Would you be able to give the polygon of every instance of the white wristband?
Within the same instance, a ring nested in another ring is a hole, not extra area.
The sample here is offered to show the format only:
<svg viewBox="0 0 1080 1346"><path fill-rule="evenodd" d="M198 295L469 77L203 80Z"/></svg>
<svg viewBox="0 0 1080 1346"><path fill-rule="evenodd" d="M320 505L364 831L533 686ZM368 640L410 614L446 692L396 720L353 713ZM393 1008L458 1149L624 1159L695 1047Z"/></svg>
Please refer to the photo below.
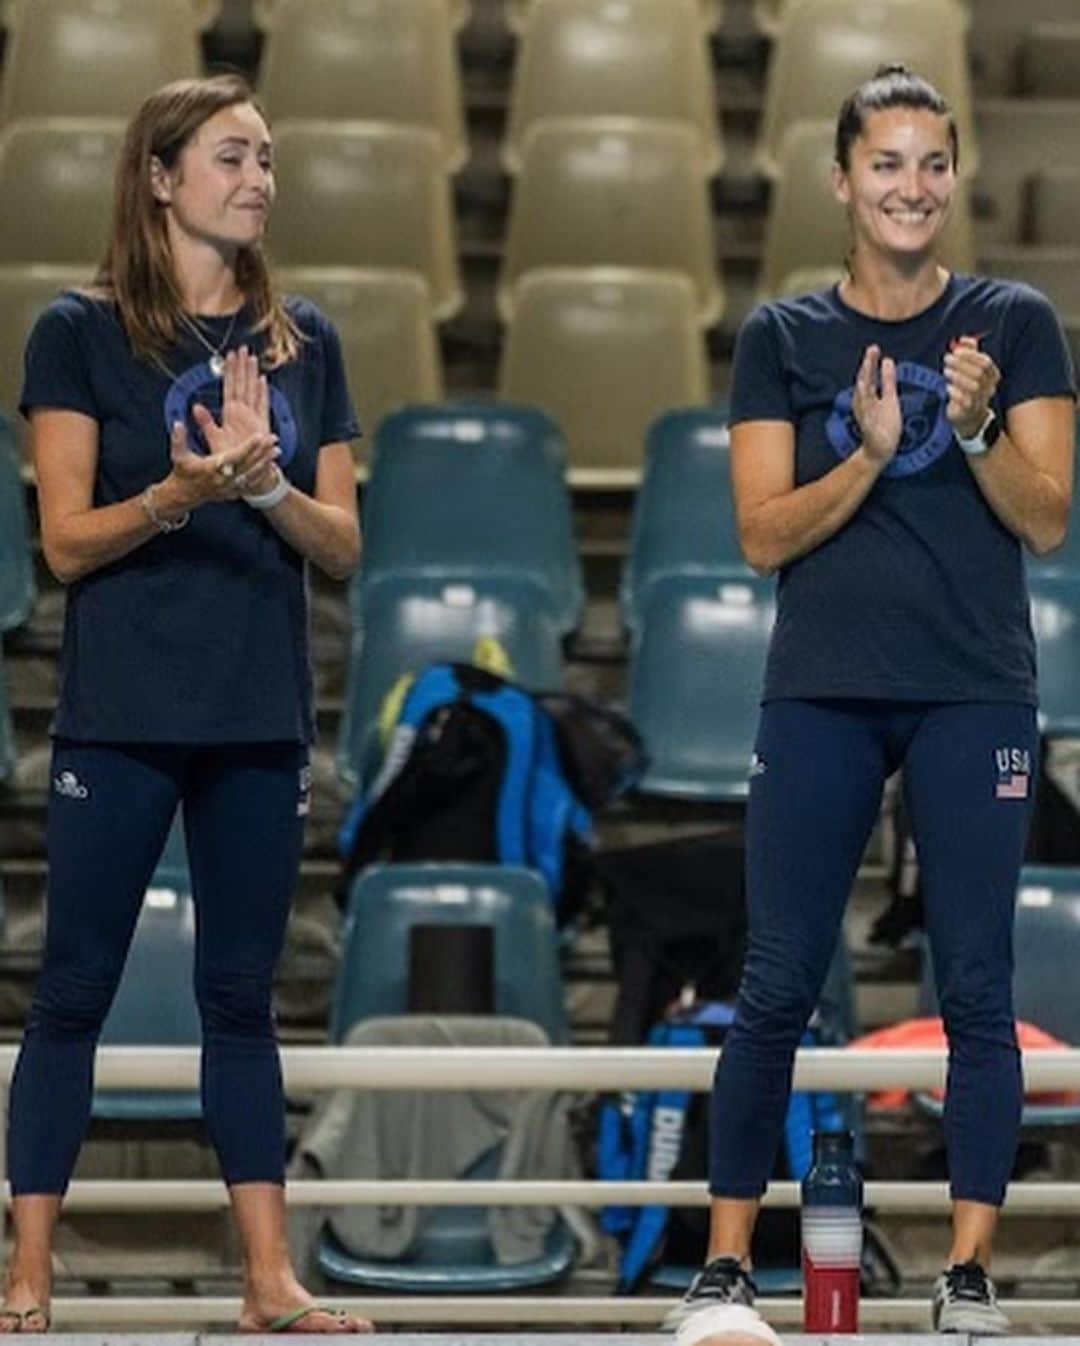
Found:
<svg viewBox="0 0 1080 1346"><path fill-rule="evenodd" d="M290 484L286 476L277 468L277 479L273 487L268 491L261 494L246 494L242 497L247 504L256 509L262 511L268 510L281 502L290 491Z"/></svg>

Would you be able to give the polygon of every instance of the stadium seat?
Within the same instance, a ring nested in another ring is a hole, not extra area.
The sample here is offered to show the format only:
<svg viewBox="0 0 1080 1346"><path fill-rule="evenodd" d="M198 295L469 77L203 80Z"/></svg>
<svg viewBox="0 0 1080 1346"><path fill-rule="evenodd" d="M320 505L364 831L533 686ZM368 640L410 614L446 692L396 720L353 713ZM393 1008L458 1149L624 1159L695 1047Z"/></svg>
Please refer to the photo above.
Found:
<svg viewBox="0 0 1080 1346"><path fill-rule="evenodd" d="M472 18L472 0L442 0L443 4L452 27L456 30L464 28ZM265 32L273 26L275 14L282 0L251 0L252 13L257 26Z"/></svg>
<svg viewBox="0 0 1080 1346"><path fill-rule="evenodd" d="M708 368L693 286L685 276L607 268L546 270L531 271L518 282L514 303L515 316L504 341L497 387L501 397L538 405L551 414L566 436L570 453L570 480L574 486L617 489L635 485L639 479L645 434L650 423L668 408L705 403L708 396Z"/></svg>
<svg viewBox="0 0 1080 1346"><path fill-rule="evenodd" d="M788 0L771 54L757 154L758 169L772 179L779 175L781 146L788 128L800 121L835 117L842 101L884 61L902 61L932 82L947 97L956 117L962 149L960 167L965 174L975 166L977 159L965 49L966 17L954 0Z"/></svg>
<svg viewBox="0 0 1080 1346"><path fill-rule="evenodd" d="M1032 242L1041 247L1061 247L1074 249L1074 257L1080 243L1080 232L1077 228L1078 212L1080 208L1080 174L1074 166L1053 166L1037 173L1030 183L1029 214Z"/></svg>
<svg viewBox="0 0 1080 1346"><path fill-rule="evenodd" d="M290 119L348 119L420 126L437 133L444 146L444 166L453 173L465 163L468 151L460 76L446 0L277 0L266 33L259 93L275 122Z"/></svg>
<svg viewBox="0 0 1080 1346"><path fill-rule="evenodd" d="M1017 1019L1032 1024L1073 1047L1080 1046L1080 1001L1076 994L1075 970L1080 953L1080 869L1068 866L1024 866L1019 877L1014 929L1014 962L1013 985L1014 1011ZM1022 1114L1023 1127L1074 1126L1080 1122L1080 1105L1025 1103ZM919 1000L921 1013L939 1013L929 946L924 942ZM938 1098L919 1093L916 1098L923 1111L940 1116L943 1106Z"/></svg>
<svg viewBox="0 0 1080 1346"><path fill-rule="evenodd" d="M642 793L733 802L747 797L748 770L757 722L767 645L775 617L774 582L770 579L698 575L667 575L650 585L645 595L638 629L632 633L627 712L644 740L650 764L638 787Z"/></svg>
<svg viewBox="0 0 1080 1346"><path fill-rule="evenodd" d="M0 267L0 414L7 417L16 440L20 440L22 422L16 411L22 385L24 352L28 335L41 311L62 291L87 284L92 277L93 266L80 267L24 266Z"/></svg>
<svg viewBox="0 0 1080 1346"><path fill-rule="evenodd" d="M363 512L364 554L355 590L388 575L429 577L447 581L477 581L496 576L533 582L548 593L561 630L569 633L579 622L584 599L581 569L575 546L570 502L564 479L566 450L556 426L539 410L501 404L458 403L428 408L408 408L392 414L378 430Z"/></svg>
<svg viewBox="0 0 1080 1346"><path fill-rule="evenodd" d="M845 274L845 267L838 264L831 266L814 266L798 268L784 275L775 297L782 298L804 295L830 289L840 281Z"/></svg>
<svg viewBox="0 0 1080 1346"><path fill-rule="evenodd" d="M697 134L689 124L625 118L542 119L533 124L524 140L521 171L516 179L498 292L499 312L505 321L513 320L513 284L524 273L536 268L606 265L683 272L696 285L701 323L711 325L721 317L722 295L716 266L711 207L707 183L699 171Z"/></svg>
<svg viewBox="0 0 1080 1346"><path fill-rule="evenodd" d="M981 253L991 247L1027 242L1026 220L1031 182L1040 174L1075 166L1075 145L1080 142L1080 100L1055 100L981 99L978 110L979 139L983 149L977 183L977 230Z"/></svg>
<svg viewBox="0 0 1080 1346"><path fill-rule="evenodd" d="M0 632L12 629L25 621L33 608L36 595L30 528L26 509L24 488L19 468L19 461L10 427L4 415L0 414Z"/></svg>
<svg viewBox="0 0 1080 1346"><path fill-rule="evenodd" d="M364 458L384 415L405 404L435 402L443 397L443 368L433 319L430 291L423 277L416 272L343 268L281 268L277 274L281 288L312 300L333 322L341 341L349 390L363 430L363 439L354 443L354 453Z"/></svg>
<svg viewBox="0 0 1080 1346"><path fill-rule="evenodd" d="M696 7L667 0L546 0L536 8L521 41L514 75L503 156L507 170L516 173L521 167L526 133L537 119L553 117L623 116L688 123L698 131L701 169L711 174L720 171L722 152L709 54Z"/></svg>
<svg viewBox="0 0 1080 1346"><path fill-rule="evenodd" d="M723 21L725 0L672 0L676 3L684 3L697 9L704 31L710 33L718 31ZM547 0L505 0L505 9L507 22L512 31L519 35L524 32L533 12Z"/></svg>
<svg viewBox="0 0 1080 1346"><path fill-rule="evenodd" d="M1073 17L1070 21L1056 23L1046 22L1033 24L1025 35L1020 55L1020 87L1024 95L1041 98L1075 98L1080 96L1080 24L1076 20L1076 10L1073 6Z"/></svg>
<svg viewBox="0 0 1080 1346"><path fill-rule="evenodd" d="M293 121L275 126L275 153L279 194L270 231L270 252L281 265L380 268L417 271L430 285L434 314L440 320L452 316L461 306L463 295L457 260L449 181L444 168L442 144L435 132L378 123Z"/></svg>
<svg viewBox="0 0 1080 1346"><path fill-rule="evenodd" d="M832 121L804 121L790 127L777 153L777 176L770 202L762 261L761 296L773 298L786 289L786 278L792 273L806 268L840 267L851 242L846 210L834 197L831 182L835 129ZM971 272L975 259L967 184L959 181L942 239L942 257L952 269Z"/></svg>
<svg viewBox="0 0 1080 1346"><path fill-rule="evenodd" d="M530 581L495 577L473 582L448 582L435 578L386 576L363 587L349 656L345 711L340 730L337 754L338 773L351 788L370 777L381 756L376 722L385 697L400 677L441 659L472 662L477 642L490 637L499 643L508 657L514 679L533 690L559 688L563 680L559 614L546 589Z"/></svg>
<svg viewBox="0 0 1080 1346"><path fill-rule="evenodd" d="M0 783L7 781L15 768L17 755L14 729L7 687L7 680L3 657L2 647L0 647Z"/></svg>
<svg viewBox="0 0 1080 1346"><path fill-rule="evenodd" d="M1031 37L1045 24L1067 24L1077 20L1076 0L1029 0L1021 6L1013 0L975 0L970 6L972 18L968 34L969 53L977 90L984 95L1009 96L1023 91L1026 74L1026 46Z"/></svg>
<svg viewBox="0 0 1080 1346"><path fill-rule="evenodd" d="M401 1091L368 1104L349 1124L360 1161L352 1165L339 1159L334 1172L361 1170L362 1177L416 1177L457 1178L465 1202L470 1182L500 1178L504 1162L515 1163L514 1150L527 1147L541 1125L546 1147L561 1149L571 1169L569 1123L564 1103L535 1093L512 1101L505 1094L479 1103L473 1095L444 1094L439 1098ZM484 1206L436 1207L403 1231L391 1206L361 1221L358 1242L365 1247L364 1231L412 1236L398 1256L357 1256L343 1241L356 1227L356 1215L348 1212L323 1221L316 1235L316 1261L330 1282L401 1294L510 1292L557 1281L568 1273L576 1257L576 1242L560 1212L551 1217L538 1254L515 1262L498 1261L491 1215ZM369 1019L357 1024L346 1039L350 1047L394 1049L467 1043L475 1049L496 1046L517 1051L544 1047L549 1040L538 1026L518 1018L410 1015ZM465 1161L491 1138L492 1142L463 1171L454 1172L457 1153ZM449 1147L438 1129L446 1117L457 1143ZM326 1127L328 1148L338 1148L329 1121ZM319 1119L310 1144L320 1149Z"/></svg>
<svg viewBox="0 0 1080 1346"><path fill-rule="evenodd" d="M113 170L123 132L123 123L104 119L46 119L27 123L17 123L0 132L0 196L10 205L0 212L0 265L50 263L95 266L104 250L109 227Z"/></svg>
<svg viewBox="0 0 1080 1346"><path fill-rule="evenodd" d="M1080 735L1080 580L1075 573L1041 573L1032 566L1028 575L1032 622L1037 648L1040 700L1039 721L1044 734L1056 737L1075 737Z"/></svg>
<svg viewBox="0 0 1080 1346"><path fill-rule="evenodd" d="M0 121L48 117L129 117L147 94L173 80L199 74L200 68L196 13L190 0L85 0L36 0L16 6L10 29L0 89Z"/></svg>
<svg viewBox="0 0 1080 1346"><path fill-rule="evenodd" d="M173 867L163 863L158 866L145 897L120 984L100 1037L103 1045L194 1046L201 1042L201 1026L193 988L195 941L195 917L189 877L185 866ZM131 1120L186 1120L203 1115L198 1092L140 1091L100 1091L94 1095L93 1114L97 1118Z"/></svg>
<svg viewBox="0 0 1080 1346"><path fill-rule="evenodd" d="M1063 318L1080 313L1080 246L1045 248L995 246L980 252L980 269L991 275L1025 282L1043 292Z"/></svg>
<svg viewBox="0 0 1080 1346"><path fill-rule="evenodd" d="M667 575L728 575L740 579L753 575L742 556L738 541L730 476L729 437L726 414L717 408L669 411L650 427L647 438L644 477L635 501L630 545L619 591L623 616L628 628L637 629L650 587Z"/></svg>
<svg viewBox="0 0 1080 1346"><path fill-rule="evenodd" d="M541 876L533 870L506 866L445 864L371 866L358 875L351 888L341 940L341 956L332 1000L330 1039L339 1043L359 1020L409 1012L409 932L415 925L490 926L494 931L494 1014L527 1020L540 1026L553 1044L569 1041L559 962L559 942L551 897Z"/></svg>

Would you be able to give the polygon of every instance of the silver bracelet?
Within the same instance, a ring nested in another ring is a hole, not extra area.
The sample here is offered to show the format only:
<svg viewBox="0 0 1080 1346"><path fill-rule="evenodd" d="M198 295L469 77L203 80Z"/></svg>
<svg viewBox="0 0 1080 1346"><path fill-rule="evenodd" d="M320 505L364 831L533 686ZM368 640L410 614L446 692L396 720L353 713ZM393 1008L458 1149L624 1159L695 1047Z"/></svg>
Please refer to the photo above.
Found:
<svg viewBox="0 0 1080 1346"><path fill-rule="evenodd" d="M280 469L275 469L277 473L277 479L274 485L267 491L261 494L243 494L242 498L247 504L256 509L262 511L268 510L281 502L290 491L290 482Z"/></svg>
<svg viewBox="0 0 1080 1346"><path fill-rule="evenodd" d="M186 511L174 519L168 519L159 515L155 506L153 496L157 483L150 483L141 494L139 498L141 506L150 520L161 533L169 533L177 531L182 528L189 522L190 512Z"/></svg>

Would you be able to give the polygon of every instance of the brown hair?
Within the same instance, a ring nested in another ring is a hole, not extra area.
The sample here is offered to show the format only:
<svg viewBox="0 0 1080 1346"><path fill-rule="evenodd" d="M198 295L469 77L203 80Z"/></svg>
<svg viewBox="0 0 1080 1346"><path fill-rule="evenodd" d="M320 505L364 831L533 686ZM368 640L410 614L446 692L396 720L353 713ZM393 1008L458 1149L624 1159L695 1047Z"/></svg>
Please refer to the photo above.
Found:
<svg viewBox="0 0 1080 1346"><path fill-rule="evenodd" d="M250 102L262 113L247 82L239 75L227 74L204 79L182 79L162 87L146 99L128 125L115 173L112 218L109 242L94 279L94 288L114 301L136 356L161 364L164 352L175 343L181 326L182 300L176 281L163 212L154 197L151 184L151 158L156 157L168 171L174 168L182 150L205 121L226 107ZM235 281L254 311L253 332L268 332L263 361L271 369L296 358L302 337L276 291L261 245L239 248Z"/></svg>
<svg viewBox="0 0 1080 1346"><path fill-rule="evenodd" d="M901 62L879 66L873 76L852 92L842 105L838 117L835 138L835 160L845 172L849 169L851 143L864 132L866 113L896 107L928 110L946 119L954 171L958 167L959 139L955 119L946 100L930 82L910 71Z"/></svg>

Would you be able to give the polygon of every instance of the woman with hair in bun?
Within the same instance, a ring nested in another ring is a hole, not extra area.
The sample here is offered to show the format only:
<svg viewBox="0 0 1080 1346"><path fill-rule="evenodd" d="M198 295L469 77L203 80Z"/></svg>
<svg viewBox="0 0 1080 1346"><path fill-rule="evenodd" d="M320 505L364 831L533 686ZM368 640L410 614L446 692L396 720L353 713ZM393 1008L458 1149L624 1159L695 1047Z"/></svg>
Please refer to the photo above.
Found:
<svg viewBox="0 0 1080 1346"><path fill-rule="evenodd" d="M1065 539L1073 485L1074 378L1060 326L1046 298L1025 285L947 271L934 255L956 186L959 137L947 103L932 86L900 65L882 68L843 103L836 130L833 188L850 221L852 243L846 275L828 291L765 304L748 317L737 342L731 405L732 472L741 545L755 571L779 575L777 620L771 642L751 774L746 829L749 941L736 1015L716 1071L711 1107L711 1229L706 1264L669 1320L680 1346L751 1336L777 1341L755 1309L750 1251L754 1223L782 1133L795 1049L817 999L840 932L843 911L890 773L901 769L921 865L929 943L950 1047L944 1130L952 1201L952 1240L930 1310L935 1330L997 1334L1007 1329L989 1274L993 1234L1016 1152L1023 1091L1011 996L1013 909L1032 805L1038 748L1036 670L1022 552L1049 553Z"/></svg>
<svg viewBox="0 0 1080 1346"><path fill-rule="evenodd" d="M94 1051L149 882L176 810L182 807L196 914L195 989L204 1028L201 1087L205 1123L218 1156L240 1235L244 1281L240 1330L333 1333L371 1330L365 1321L320 1309L294 1276L285 1236L283 1095L270 995L298 870L309 795L313 708L307 636L307 562L341 580L355 568L360 546L350 439L358 434L334 327L309 302L278 297L260 245L274 196L273 151L267 122L242 79L227 76L170 84L149 97L130 122L117 169L111 235L93 287L60 296L41 316L29 339L21 409L30 422L45 560L68 589L49 798L47 925L43 963L11 1088L8 1151L14 1230L0 1332L48 1331L53 1231L90 1115Z"/></svg>

